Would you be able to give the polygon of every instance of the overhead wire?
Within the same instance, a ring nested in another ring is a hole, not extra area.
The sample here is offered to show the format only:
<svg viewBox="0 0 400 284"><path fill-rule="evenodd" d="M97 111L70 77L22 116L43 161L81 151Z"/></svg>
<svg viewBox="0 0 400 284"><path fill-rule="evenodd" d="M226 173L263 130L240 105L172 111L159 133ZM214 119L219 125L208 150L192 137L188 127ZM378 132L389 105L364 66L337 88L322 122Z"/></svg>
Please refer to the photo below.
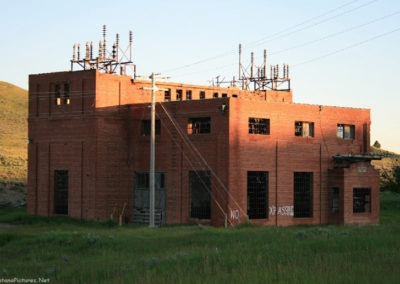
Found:
<svg viewBox="0 0 400 284"><path fill-rule="evenodd" d="M365 7L379 0L372 0L368 2L346 11L315 23L311 24L299 29L296 28L320 18L330 14L354 3L360 0L353 0L321 14L287 28L273 34L252 42L251 42L245 46L250 47L259 45L265 42L283 38L293 34L313 27L334 19L341 16L348 14L357 10ZM230 55L234 52L236 52L236 49L225 52L187 64L173 68L165 70L161 73L167 74L178 70L185 69L207 62L224 57ZM294 31L290 31L294 29Z"/></svg>

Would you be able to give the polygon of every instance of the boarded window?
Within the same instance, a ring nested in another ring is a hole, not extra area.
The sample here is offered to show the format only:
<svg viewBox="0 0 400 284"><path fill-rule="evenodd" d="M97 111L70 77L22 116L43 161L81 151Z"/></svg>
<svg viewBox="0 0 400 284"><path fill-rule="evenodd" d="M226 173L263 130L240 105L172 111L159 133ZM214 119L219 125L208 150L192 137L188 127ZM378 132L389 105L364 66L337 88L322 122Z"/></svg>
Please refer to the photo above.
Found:
<svg viewBox="0 0 400 284"><path fill-rule="evenodd" d="M249 134L258 134L269 135L270 133L270 120L265 118L256 118L250 117L248 121L249 129Z"/></svg>
<svg viewBox="0 0 400 284"><path fill-rule="evenodd" d="M68 215L68 171L66 170L55 170L54 173L54 212L55 214L59 214Z"/></svg>
<svg viewBox="0 0 400 284"><path fill-rule="evenodd" d="M313 203L312 201L313 193L313 173L309 172L295 172L294 175L294 217L312 217Z"/></svg>
<svg viewBox="0 0 400 284"><path fill-rule="evenodd" d="M150 136L151 134L151 120L142 120L141 123L141 135L144 136ZM160 136L161 126L160 120L156 120L155 123L155 134Z"/></svg>
<svg viewBox="0 0 400 284"><path fill-rule="evenodd" d="M353 213L358 213L371 212L371 193L370 188L354 188L353 191Z"/></svg>
<svg viewBox="0 0 400 284"><path fill-rule="evenodd" d="M354 125L338 124L337 127L337 137L342 139L349 140L355 139L355 127Z"/></svg>
<svg viewBox="0 0 400 284"><path fill-rule="evenodd" d="M194 134L201 134L210 133L211 129L211 121L210 117L204 117L200 118L189 118L188 122L187 131L187 132L189 135Z"/></svg>
<svg viewBox="0 0 400 284"><path fill-rule="evenodd" d="M309 122L297 121L295 123L295 136L310 137L314 137L314 124L313 122Z"/></svg>
<svg viewBox="0 0 400 284"><path fill-rule="evenodd" d="M205 91L200 91L199 96L200 99L205 99L206 98Z"/></svg>
<svg viewBox="0 0 400 284"><path fill-rule="evenodd" d="M211 186L210 171L189 171L190 198L191 204L191 210L190 214L191 218L204 219L210 219L211 215Z"/></svg>
<svg viewBox="0 0 400 284"><path fill-rule="evenodd" d="M268 172L258 171L249 171L247 174L247 214L250 219L258 219L267 218L268 214L267 215L268 209Z"/></svg>

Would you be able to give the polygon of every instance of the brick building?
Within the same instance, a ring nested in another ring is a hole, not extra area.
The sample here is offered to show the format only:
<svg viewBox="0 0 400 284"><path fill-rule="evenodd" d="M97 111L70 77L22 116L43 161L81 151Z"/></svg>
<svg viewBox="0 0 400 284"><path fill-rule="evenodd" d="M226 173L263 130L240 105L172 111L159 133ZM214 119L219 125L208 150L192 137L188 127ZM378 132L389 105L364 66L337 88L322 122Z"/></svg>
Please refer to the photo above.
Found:
<svg viewBox="0 0 400 284"><path fill-rule="evenodd" d="M293 103L291 90L248 91L232 87L228 88L160 82L156 86L167 90L157 92L156 117L156 221L160 224L179 224L200 223L222 226L226 224L233 226L245 221L266 225L379 223L379 175L369 162L376 157L368 155L370 142L370 110ZM29 75L29 137L28 212L44 216L63 214L78 218L104 220L122 215L126 222L148 222L149 200L149 176L150 92L142 88L152 86L149 81L132 80L129 76L102 73L96 69L90 70Z"/></svg>

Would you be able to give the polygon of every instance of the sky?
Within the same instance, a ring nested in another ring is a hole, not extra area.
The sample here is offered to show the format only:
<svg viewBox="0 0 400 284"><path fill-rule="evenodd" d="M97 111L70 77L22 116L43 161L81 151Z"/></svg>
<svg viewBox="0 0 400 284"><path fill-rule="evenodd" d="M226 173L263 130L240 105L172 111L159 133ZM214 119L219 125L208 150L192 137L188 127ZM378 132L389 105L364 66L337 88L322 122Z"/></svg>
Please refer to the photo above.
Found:
<svg viewBox="0 0 400 284"><path fill-rule="evenodd" d="M334 1L304 0L271 1L267 0L204 0L200 1L166 0L115 0L111 1L97 0L15 0L2 2L2 15L0 19L2 66L0 70L0 80L28 89L28 74L44 73L70 70L74 43L80 43L83 47L87 41L92 41L95 48L101 38L103 25L107 25L107 40L110 45L114 41L116 32L120 34L120 45L123 50L128 46L130 29L133 33L133 60L140 76L158 72L170 77L169 81L207 85L217 76L228 81L238 76L238 44L242 43L242 62L246 68L250 63L250 53L254 51L255 65L263 64L263 49L267 50L269 64L289 64L294 102L301 103L371 109L371 145L377 139L384 149L400 153L400 88L396 84L400 78L400 0L338 0Z"/></svg>

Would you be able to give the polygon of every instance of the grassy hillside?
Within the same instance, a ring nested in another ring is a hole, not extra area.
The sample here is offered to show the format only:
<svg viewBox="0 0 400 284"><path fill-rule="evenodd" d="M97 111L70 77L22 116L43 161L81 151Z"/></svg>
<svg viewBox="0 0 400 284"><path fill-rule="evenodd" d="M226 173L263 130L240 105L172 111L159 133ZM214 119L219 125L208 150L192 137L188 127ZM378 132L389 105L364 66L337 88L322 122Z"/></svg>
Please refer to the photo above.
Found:
<svg viewBox="0 0 400 284"><path fill-rule="evenodd" d="M19 182L26 182L27 156L27 145L26 141L27 135L28 95L28 91L8 83L0 81L0 183Z"/></svg>

